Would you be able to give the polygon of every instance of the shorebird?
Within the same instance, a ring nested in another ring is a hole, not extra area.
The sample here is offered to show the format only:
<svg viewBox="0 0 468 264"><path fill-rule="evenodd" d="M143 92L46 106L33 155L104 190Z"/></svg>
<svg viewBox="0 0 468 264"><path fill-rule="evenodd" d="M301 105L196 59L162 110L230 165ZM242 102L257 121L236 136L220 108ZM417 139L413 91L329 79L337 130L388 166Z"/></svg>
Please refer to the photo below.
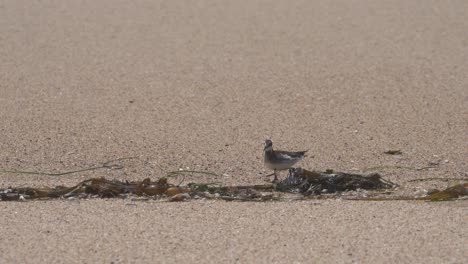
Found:
<svg viewBox="0 0 468 264"><path fill-rule="evenodd" d="M274 177L273 182L277 182L277 176L276 174L277 170L286 170L291 168L295 164L304 158L307 151L289 152L290 151L273 150L272 141L267 139L265 142L264 153L264 163L267 168L274 170Z"/></svg>

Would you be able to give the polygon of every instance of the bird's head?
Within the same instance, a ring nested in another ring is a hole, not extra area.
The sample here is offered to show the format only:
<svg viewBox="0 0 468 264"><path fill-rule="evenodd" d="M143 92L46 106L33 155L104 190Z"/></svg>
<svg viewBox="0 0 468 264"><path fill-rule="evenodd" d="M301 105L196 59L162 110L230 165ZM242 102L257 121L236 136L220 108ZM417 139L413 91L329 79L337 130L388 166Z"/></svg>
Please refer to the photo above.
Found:
<svg viewBox="0 0 468 264"><path fill-rule="evenodd" d="M272 150L272 141L268 139L266 140L265 141L265 145L264 150L267 151Z"/></svg>

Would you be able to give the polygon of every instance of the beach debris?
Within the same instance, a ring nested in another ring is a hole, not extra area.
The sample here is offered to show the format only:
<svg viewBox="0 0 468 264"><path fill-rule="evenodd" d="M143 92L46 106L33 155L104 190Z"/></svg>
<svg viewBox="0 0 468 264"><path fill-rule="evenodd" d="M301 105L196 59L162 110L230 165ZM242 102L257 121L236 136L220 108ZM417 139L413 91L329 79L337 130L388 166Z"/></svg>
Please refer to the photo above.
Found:
<svg viewBox="0 0 468 264"><path fill-rule="evenodd" d="M169 198L169 201L172 202L176 202L183 201L190 198L190 195L187 193L178 193L174 195Z"/></svg>
<svg viewBox="0 0 468 264"><path fill-rule="evenodd" d="M352 196L346 196L341 198L348 200L365 201L393 201L397 200L420 201L450 201L460 199L465 199L468 195L468 182L463 184L459 184L449 187L444 190L440 191L436 190L432 190L428 191L426 196L418 197L401 197L403 196L385 197L373 196L371 197L367 196L363 197L358 195Z"/></svg>
<svg viewBox="0 0 468 264"><path fill-rule="evenodd" d="M456 199L461 197L468 196L468 183L463 183L465 184L459 184L449 187L444 190L440 191L436 190L431 190L431 192L428 192L428 196L415 198L417 200L439 201L447 201Z"/></svg>
<svg viewBox="0 0 468 264"><path fill-rule="evenodd" d="M276 190L274 184L257 185L237 186L224 186L208 184L209 185L201 184L193 184L188 184L192 189L199 197L209 199L216 199L230 201L254 201L258 202L276 200L280 200L280 193L272 193Z"/></svg>
<svg viewBox="0 0 468 264"><path fill-rule="evenodd" d="M110 180L103 178L94 178L83 181L72 187L59 186L52 188L35 188L25 187L0 189L0 201L25 201L33 199L48 199L59 198L63 199L98 198L114 198L129 199L133 201L144 201L157 199L173 202L185 201L191 199L206 199L232 201L239 201L260 202L273 201L340 198L351 200L369 200L373 201L388 200L408 200L441 201L458 199L467 196L468 190L468 183L452 186L442 191L434 190L415 197L402 197L393 195L391 189L395 190L398 185L384 179L377 173L365 175L327 170L323 172L310 171L300 168L290 169L288 177L277 184L226 186L216 182L210 183L190 183L185 186L175 185L168 183L168 178L164 177L154 181L148 178L141 181L126 181Z"/></svg>
<svg viewBox="0 0 468 264"><path fill-rule="evenodd" d="M385 154L392 155L402 155L402 151L398 149L396 150L388 150L384 151Z"/></svg>
<svg viewBox="0 0 468 264"><path fill-rule="evenodd" d="M110 160L105 162L100 165L82 169L70 171L60 172L46 172L30 171L12 170L0 169L0 173L23 174L37 175L56 176L61 176L70 174L74 174L88 171L92 171L102 169L115 170L119 170L124 168L124 166L120 164L127 160L139 159L136 157L126 157L124 158L119 158L114 160Z"/></svg>
<svg viewBox="0 0 468 264"><path fill-rule="evenodd" d="M388 169L394 170L398 169L405 170L412 170L416 171L427 170L431 169L438 168L438 165L433 165L421 167L402 166L398 165L383 165L381 166L377 166L366 168L362 170L363 172L376 171L380 171Z"/></svg>
<svg viewBox="0 0 468 264"><path fill-rule="evenodd" d="M271 184L239 186L223 186L219 183L190 183L185 187L169 184L166 177L153 182L148 178L141 181L127 182L129 181L108 180L104 178L94 178L83 181L72 187L58 186L54 188L31 188L27 187L0 189L0 200L5 201L14 201L31 199L62 198L66 199L95 197L108 198L127 198L131 195L160 198L169 196L169 201L184 201L192 197L233 201L263 201L280 200L283 192L298 193L306 195L319 195L323 193L331 193L362 189L362 190L390 188L395 185L382 179L379 174L372 174L368 176L344 173L335 173L330 170L320 173L298 168L290 171L289 177L277 185Z"/></svg>
<svg viewBox="0 0 468 264"><path fill-rule="evenodd" d="M162 178L155 182L153 182L148 178L138 182L133 182L112 180L108 180L104 178L94 178L80 182L77 186L70 187L58 186L54 188L33 188L27 187L0 189L0 199L3 201L19 200L21 195L26 199L55 198L84 197L95 196L103 198L124 197L125 195L130 193L139 196L146 195L151 196L164 194L172 185L168 184L166 178Z"/></svg>
<svg viewBox="0 0 468 264"><path fill-rule="evenodd" d="M277 190L299 192L308 195L318 195L322 193L330 193L360 190L379 190L392 188L398 185L385 180L377 173L372 173L368 175L354 174L342 172L335 172L332 170L327 170L323 172L310 171L300 168L290 169L287 178L277 185Z"/></svg>
<svg viewBox="0 0 468 264"><path fill-rule="evenodd" d="M189 189L176 186L172 187L170 187L163 193L170 197L183 193L189 192Z"/></svg>
<svg viewBox="0 0 468 264"><path fill-rule="evenodd" d="M72 187L58 186L54 188L35 188L25 187L0 189L0 201L18 201L34 199L42 199L61 198L65 199L98 197L103 198L121 198L125 199L132 196L161 198L168 197L170 201L183 201L195 197L209 199L218 199L232 201L236 200L241 201L265 201L275 199L274 194L264 194L263 191L274 191L274 184L261 185L224 187L216 183L206 184L197 184L193 183L189 184L185 187L176 186L168 183L167 178L161 178L154 182L148 178L141 181L127 182L129 181L108 180L104 178L93 178L82 182Z"/></svg>
<svg viewBox="0 0 468 264"><path fill-rule="evenodd" d="M429 178L422 178L418 179L408 180L408 182L413 182L430 181L446 181L444 182L453 181L463 181L467 182L468 181L468 177L457 178L445 177L433 177Z"/></svg>

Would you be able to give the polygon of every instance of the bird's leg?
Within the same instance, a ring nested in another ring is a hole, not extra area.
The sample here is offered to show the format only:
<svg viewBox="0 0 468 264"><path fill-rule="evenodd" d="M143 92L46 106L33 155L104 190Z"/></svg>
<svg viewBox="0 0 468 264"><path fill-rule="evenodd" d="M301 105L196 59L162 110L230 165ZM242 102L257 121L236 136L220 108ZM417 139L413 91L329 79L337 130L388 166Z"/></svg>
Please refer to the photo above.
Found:
<svg viewBox="0 0 468 264"><path fill-rule="evenodd" d="M274 178L272 182L273 183L279 182L278 181L276 171L276 169L274 169L274 174L273 172Z"/></svg>

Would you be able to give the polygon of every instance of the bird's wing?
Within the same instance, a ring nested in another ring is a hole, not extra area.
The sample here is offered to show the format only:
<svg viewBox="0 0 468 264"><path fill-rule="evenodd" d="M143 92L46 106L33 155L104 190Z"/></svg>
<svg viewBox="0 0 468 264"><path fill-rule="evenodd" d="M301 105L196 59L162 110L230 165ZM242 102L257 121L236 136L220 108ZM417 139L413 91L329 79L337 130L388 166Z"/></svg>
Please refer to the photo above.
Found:
<svg viewBox="0 0 468 264"><path fill-rule="evenodd" d="M281 158L286 159L292 160L299 159L304 157L305 151L297 152L296 152L278 151L277 153Z"/></svg>

